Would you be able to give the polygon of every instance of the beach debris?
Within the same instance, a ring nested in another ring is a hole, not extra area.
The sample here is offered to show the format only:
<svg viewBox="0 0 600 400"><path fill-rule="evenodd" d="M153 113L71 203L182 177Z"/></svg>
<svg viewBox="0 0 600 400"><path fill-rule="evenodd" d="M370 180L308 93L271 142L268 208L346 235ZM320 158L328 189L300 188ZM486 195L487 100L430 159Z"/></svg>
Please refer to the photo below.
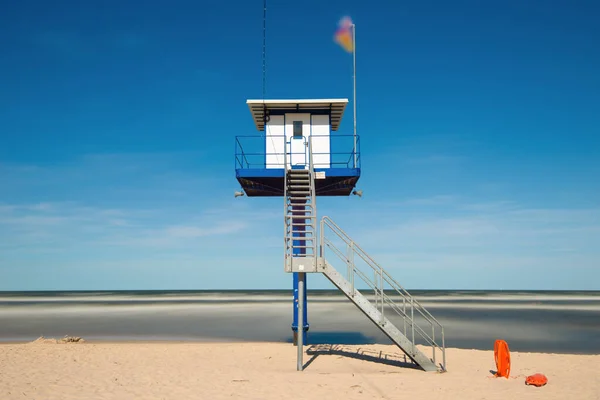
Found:
<svg viewBox="0 0 600 400"><path fill-rule="evenodd" d="M537 373L526 377L525 382L525 384L529 386L529 385L539 387L546 385L548 381L547 377L543 374L539 373Z"/></svg>
<svg viewBox="0 0 600 400"><path fill-rule="evenodd" d="M363 393L363 389L361 385L352 385L351 387L352 389L356 389L358 392L359 393Z"/></svg>
<svg viewBox="0 0 600 400"><path fill-rule="evenodd" d="M54 344L56 343L56 339L50 338L45 338L44 336L40 336L40 337L30 343L37 344Z"/></svg>
<svg viewBox="0 0 600 400"><path fill-rule="evenodd" d="M68 336L66 336L61 339L60 340L61 343L79 343L84 342L84 339L80 337Z"/></svg>
<svg viewBox="0 0 600 400"><path fill-rule="evenodd" d="M80 343L84 342L84 339L80 337L70 336L66 336L60 339L50 338L46 338L43 336L41 336L35 340L30 343L41 344L53 344L76 343Z"/></svg>
<svg viewBox="0 0 600 400"><path fill-rule="evenodd" d="M496 366L496 370L495 377L506 377L508 380L510 373L510 354L508 345L506 341L502 340L496 340L494 346L494 355Z"/></svg>

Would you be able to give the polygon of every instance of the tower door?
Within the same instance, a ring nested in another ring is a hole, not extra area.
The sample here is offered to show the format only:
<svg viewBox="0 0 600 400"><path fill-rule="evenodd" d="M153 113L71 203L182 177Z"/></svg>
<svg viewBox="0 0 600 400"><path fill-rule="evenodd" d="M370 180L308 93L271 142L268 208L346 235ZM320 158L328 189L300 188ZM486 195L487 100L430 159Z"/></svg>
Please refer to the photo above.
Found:
<svg viewBox="0 0 600 400"><path fill-rule="evenodd" d="M310 121L310 114L306 113L289 113L285 115L285 132L286 142L290 144L287 146L288 156L288 162L293 166L304 166L308 165L308 139L310 135L311 128Z"/></svg>

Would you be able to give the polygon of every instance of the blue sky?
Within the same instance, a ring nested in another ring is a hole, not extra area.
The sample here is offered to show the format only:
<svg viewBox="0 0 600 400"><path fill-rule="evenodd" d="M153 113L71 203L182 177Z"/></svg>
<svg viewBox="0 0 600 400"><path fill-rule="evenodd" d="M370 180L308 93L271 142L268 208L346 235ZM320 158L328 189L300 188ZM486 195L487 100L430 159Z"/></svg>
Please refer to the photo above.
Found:
<svg viewBox="0 0 600 400"><path fill-rule="evenodd" d="M267 14L267 98L352 98L351 57L331 40L339 17L350 14L357 25L358 129L361 139L363 173L359 183L364 197L318 199L319 214L331 216L407 288L500 289L600 289L600 68L598 6L592 2L453 1L377 2L308 0L301 2L269 2ZM234 152L234 136L256 134L245 99L262 97L262 0L233 2L152 1L143 4L131 1L94 2L25 0L4 5L0 24L0 290L83 289L248 289L288 288L292 284L282 265L282 199L235 198ZM309 276L309 288L331 288L322 277ZM339 132L352 133L351 104Z"/></svg>

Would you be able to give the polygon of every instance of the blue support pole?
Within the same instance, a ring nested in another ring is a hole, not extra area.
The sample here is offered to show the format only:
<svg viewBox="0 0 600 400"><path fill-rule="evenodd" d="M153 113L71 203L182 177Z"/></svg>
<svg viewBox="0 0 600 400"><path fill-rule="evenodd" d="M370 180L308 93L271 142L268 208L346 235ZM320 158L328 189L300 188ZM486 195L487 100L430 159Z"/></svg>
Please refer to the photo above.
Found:
<svg viewBox="0 0 600 400"><path fill-rule="evenodd" d="M298 326L298 301L299 297L298 288L298 273L293 273L293 318L292 329L294 337L293 342L295 346L297 342ZM307 344L307 332L309 329L307 314L306 275L304 272L303 301L303 338L303 343ZM300 217L297 219L293 217L293 222L305 222L305 217L305 204L297 205L298 206L292 205L292 215ZM293 226L293 238L306 238L304 226ZM293 250L293 256L300 256L306 254L306 248L294 248ZM306 240L297 239L299 240L294 239L293 244L295 246L305 246Z"/></svg>

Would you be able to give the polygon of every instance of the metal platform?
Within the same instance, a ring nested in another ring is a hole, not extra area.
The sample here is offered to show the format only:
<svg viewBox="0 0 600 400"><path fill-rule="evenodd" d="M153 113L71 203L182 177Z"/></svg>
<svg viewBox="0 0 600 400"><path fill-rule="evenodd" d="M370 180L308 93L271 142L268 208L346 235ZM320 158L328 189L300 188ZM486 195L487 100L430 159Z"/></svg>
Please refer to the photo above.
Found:
<svg viewBox="0 0 600 400"><path fill-rule="evenodd" d="M285 185L284 151L267 153L265 149L266 136L258 135L236 137L235 162L236 178L248 197L280 197L284 195ZM356 137L356 154L353 150L354 135L335 135L330 135L330 152L326 153L328 160L327 165L314 164L315 178L315 190L317 196L349 196L357 184L361 174L360 143L360 138ZM324 154L313 153L313 157ZM305 162L308 164L308 154Z"/></svg>

